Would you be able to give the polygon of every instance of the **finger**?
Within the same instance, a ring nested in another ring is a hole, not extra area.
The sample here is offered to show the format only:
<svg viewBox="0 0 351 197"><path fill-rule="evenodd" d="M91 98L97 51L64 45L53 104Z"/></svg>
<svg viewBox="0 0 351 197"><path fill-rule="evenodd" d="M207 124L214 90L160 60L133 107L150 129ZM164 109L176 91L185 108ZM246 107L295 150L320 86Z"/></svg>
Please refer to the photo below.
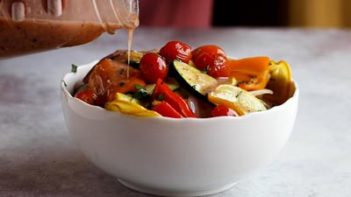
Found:
<svg viewBox="0 0 351 197"><path fill-rule="evenodd" d="M64 10L67 3L67 0L42 0L42 4L46 12L49 13L54 16L58 17L62 15Z"/></svg>
<svg viewBox="0 0 351 197"><path fill-rule="evenodd" d="M62 0L47 0L47 11L52 14L52 15L57 17L62 15L63 7Z"/></svg>
<svg viewBox="0 0 351 197"><path fill-rule="evenodd" d="M11 16L12 20L17 22L22 21L25 19L26 12L26 8L24 2L22 1L14 1L13 3L12 1L11 8Z"/></svg>

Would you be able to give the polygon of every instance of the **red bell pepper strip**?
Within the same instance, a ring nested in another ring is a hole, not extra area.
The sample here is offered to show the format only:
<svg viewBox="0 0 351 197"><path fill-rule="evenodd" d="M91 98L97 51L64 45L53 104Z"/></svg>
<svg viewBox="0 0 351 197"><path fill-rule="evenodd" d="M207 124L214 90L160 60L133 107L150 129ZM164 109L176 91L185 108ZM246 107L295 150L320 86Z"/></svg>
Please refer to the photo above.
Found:
<svg viewBox="0 0 351 197"><path fill-rule="evenodd" d="M186 117L196 117L196 116L191 110L187 103L181 96L174 92L160 79L158 79L156 85L155 90L154 88L153 96L156 100L160 100L160 98L167 102L178 112L183 116Z"/></svg>
<svg viewBox="0 0 351 197"><path fill-rule="evenodd" d="M157 112L163 116L175 118L182 118L183 116L179 113L168 103L164 101L162 102L161 103L154 106L153 106L152 110L156 111Z"/></svg>

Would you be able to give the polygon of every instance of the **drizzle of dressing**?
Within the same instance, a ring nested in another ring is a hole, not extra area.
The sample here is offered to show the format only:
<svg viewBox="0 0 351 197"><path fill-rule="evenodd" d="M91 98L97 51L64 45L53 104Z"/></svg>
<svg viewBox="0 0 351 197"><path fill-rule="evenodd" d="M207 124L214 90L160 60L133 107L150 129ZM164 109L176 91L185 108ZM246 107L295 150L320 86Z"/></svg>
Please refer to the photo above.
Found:
<svg viewBox="0 0 351 197"><path fill-rule="evenodd" d="M132 43L134 31L136 29L128 29L128 44L127 57L127 61L128 65L127 70L127 78L129 78L129 72L130 58Z"/></svg>

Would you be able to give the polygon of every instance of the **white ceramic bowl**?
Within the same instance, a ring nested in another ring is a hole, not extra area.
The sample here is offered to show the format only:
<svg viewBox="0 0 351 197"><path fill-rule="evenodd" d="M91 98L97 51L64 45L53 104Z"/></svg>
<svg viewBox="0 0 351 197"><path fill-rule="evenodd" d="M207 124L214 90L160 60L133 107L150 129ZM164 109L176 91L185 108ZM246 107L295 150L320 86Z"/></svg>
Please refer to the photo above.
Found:
<svg viewBox="0 0 351 197"><path fill-rule="evenodd" d="M107 111L102 108L89 105L71 96L75 84L79 83L96 62L79 67L76 73L69 73L65 75L61 84L63 110L67 127L85 155L96 165L108 173L116 176L123 185L139 191L153 194L169 196L195 196L215 193L228 189L243 177L255 171L269 163L276 157L288 140L293 127L297 111L299 91L297 87L294 96L282 105L263 112L259 112L240 117L221 117L206 119L143 118L130 116L114 112Z"/></svg>

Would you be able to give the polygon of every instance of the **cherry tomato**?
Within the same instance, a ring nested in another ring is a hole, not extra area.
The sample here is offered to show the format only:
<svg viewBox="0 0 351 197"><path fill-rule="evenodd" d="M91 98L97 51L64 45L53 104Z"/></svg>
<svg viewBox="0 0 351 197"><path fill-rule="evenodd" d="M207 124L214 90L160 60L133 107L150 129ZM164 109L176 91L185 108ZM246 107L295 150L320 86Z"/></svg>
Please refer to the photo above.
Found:
<svg viewBox="0 0 351 197"><path fill-rule="evenodd" d="M213 117L222 116L236 116L236 113L231 109L223 105L218 105L212 110L211 114Z"/></svg>
<svg viewBox="0 0 351 197"><path fill-rule="evenodd" d="M92 90L90 89L83 89L85 90L78 91L75 95L75 97L89 104L93 105L95 102L96 96Z"/></svg>
<svg viewBox="0 0 351 197"><path fill-rule="evenodd" d="M167 62L169 63L177 59L183 61L181 62L189 63L189 62L191 59L192 58L191 47L185 43L178 41L171 41L161 48L160 53L161 56L165 57Z"/></svg>
<svg viewBox="0 0 351 197"><path fill-rule="evenodd" d="M227 60L226 54L225 54L224 50L219 47L215 45L205 45L200 47L199 47L192 52L192 58L195 65L198 69L203 70L208 69L208 67L213 67L216 63L217 65L222 64Z"/></svg>
<svg viewBox="0 0 351 197"><path fill-rule="evenodd" d="M224 77L228 77L227 74L227 69L228 67L227 60L222 57L216 57L218 58L214 61L213 65L209 65L207 68L207 74L215 78Z"/></svg>
<svg viewBox="0 0 351 197"><path fill-rule="evenodd" d="M148 82L151 83L155 83L159 79L165 79L168 73L169 68L163 58L158 55L159 54L153 53L146 53L142 58L140 62L140 70L144 79Z"/></svg>

